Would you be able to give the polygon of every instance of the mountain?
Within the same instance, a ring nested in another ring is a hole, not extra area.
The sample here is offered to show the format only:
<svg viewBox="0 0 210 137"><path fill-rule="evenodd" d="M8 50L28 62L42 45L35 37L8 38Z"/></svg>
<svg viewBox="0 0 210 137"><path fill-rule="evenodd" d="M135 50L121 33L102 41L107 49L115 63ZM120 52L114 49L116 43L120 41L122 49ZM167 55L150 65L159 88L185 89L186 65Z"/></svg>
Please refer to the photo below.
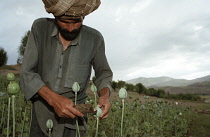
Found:
<svg viewBox="0 0 210 137"><path fill-rule="evenodd" d="M210 81L210 75L203 77L194 79L192 80L180 79L176 79L164 76L162 77L157 77L149 78L141 77L134 79L133 79L126 81L126 83L130 83L136 85L134 84L141 83L146 87L161 87L170 86L175 87L191 85L192 84L201 82L206 81Z"/></svg>
<svg viewBox="0 0 210 137"><path fill-rule="evenodd" d="M155 87L158 88L165 90L165 91L170 93L171 94L181 94L179 93L186 94L188 93L193 94L210 94L210 81L202 81L204 82L195 83L187 86L175 87L169 87L171 86L165 87Z"/></svg>
<svg viewBox="0 0 210 137"><path fill-rule="evenodd" d="M173 78L162 76L164 77L155 77L149 78L141 77L134 79L133 79L126 81L126 83L130 83L136 85L134 84L141 83L145 86L147 87L150 86L155 85L159 83L162 83L173 80Z"/></svg>

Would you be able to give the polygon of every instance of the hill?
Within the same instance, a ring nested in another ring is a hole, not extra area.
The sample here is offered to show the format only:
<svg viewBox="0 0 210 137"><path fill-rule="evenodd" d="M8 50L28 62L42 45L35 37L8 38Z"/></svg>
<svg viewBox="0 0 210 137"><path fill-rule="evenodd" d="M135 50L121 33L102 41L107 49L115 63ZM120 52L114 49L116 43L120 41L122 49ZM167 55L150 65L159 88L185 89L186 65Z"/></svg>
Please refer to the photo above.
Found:
<svg viewBox="0 0 210 137"><path fill-rule="evenodd" d="M204 82L200 82L192 84L187 86L175 87L170 86L162 87L155 87L153 88L158 88L163 89L167 92L169 92L171 94L181 94L179 93L186 94L204 94L202 95L210 94L210 81L202 81Z"/></svg>
<svg viewBox="0 0 210 137"><path fill-rule="evenodd" d="M175 87L191 85L192 84L201 82L206 81L210 81L210 75L207 76L203 77L194 79L192 80L180 79L176 79L168 77L157 77L149 78L141 77L134 79L133 79L126 81L126 83L130 83L136 85L134 84L141 83L146 87L161 87L170 86Z"/></svg>

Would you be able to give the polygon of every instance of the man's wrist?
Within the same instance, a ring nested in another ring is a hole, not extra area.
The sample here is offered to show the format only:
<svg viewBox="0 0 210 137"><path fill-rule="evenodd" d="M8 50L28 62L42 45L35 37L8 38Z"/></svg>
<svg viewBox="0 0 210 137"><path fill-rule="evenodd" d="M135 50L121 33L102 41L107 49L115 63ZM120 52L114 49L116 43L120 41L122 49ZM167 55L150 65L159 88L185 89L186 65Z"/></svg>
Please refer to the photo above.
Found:
<svg viewBox="0 0 210 137"><path fill-rule="evenodd" d="M47 103L51 106L53 106L53 103L57 94L50 89L46 86L44 86L41 88L40 89L38 92L39 96L40 96L47 102L49 102Z"/></svg>
<svg viewBox="0 0 210 137"><path fill-rule="evenodd" d="M102 96L102 98L106 98L109 99L110 93L110 92L109 88L104 88L100 90L99 95L100 99Z"/></svg>

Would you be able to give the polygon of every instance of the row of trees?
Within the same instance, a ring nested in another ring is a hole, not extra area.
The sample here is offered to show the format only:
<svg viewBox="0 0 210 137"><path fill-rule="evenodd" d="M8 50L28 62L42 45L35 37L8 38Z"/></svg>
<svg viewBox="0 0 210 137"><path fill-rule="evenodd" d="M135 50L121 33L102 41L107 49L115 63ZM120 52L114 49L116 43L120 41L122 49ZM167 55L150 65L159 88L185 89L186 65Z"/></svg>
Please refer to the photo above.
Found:
<svg viewBox="0 0 210 137"><path fill-rule="evenodd" d="M17 60L17 64L22 64L24 54L26 46L30 32L31 31L27 31L23 37L22 36L20 47L19 45L18 52L19 54Z"/></svg>
<svg viewBox="0 0 210 137"><path fill-rule="evenodd" d="M147 88L141 83L135 84L137 85L130 84L120 80L121 81L115 82L117 81L112 81L112 88L115 90L123 87L127 89L127 91L131 91L136 92L140 94L144 94L146 95L153 96L161 98L174 99L191 100L199 100L201 99L200 96L192 94L170 94L167 92L166 94L165 90L161 89Z"/></svg>

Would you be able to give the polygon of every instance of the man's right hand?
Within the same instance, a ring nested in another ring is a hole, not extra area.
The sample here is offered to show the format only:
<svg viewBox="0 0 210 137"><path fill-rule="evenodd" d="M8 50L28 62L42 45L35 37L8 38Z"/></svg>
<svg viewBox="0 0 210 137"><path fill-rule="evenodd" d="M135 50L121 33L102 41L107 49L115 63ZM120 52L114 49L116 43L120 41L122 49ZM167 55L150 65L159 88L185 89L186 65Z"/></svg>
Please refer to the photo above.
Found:
<svg viewBox="0 0 210 137"><path fill-rule="evenodd" d="M74 109L74 104L72 100L62 96L58 95L55 99L53 102L52 100L51 107L52 105L55 111L59 117L71 118L75 118L77 116L83 117L84 115L75 108Z"/></svg>
<svg viewBox="0 0 210 137"><path fill-rule="evenodd" d="M54 92L46 86L43 86L38 92L39 95L47 101L50 106L52 106L59 117L71 118L75 118L77 116L83 117L84 115L75 108L74 109L74 104L72 100L68 98L62 96Z"/></svg>

